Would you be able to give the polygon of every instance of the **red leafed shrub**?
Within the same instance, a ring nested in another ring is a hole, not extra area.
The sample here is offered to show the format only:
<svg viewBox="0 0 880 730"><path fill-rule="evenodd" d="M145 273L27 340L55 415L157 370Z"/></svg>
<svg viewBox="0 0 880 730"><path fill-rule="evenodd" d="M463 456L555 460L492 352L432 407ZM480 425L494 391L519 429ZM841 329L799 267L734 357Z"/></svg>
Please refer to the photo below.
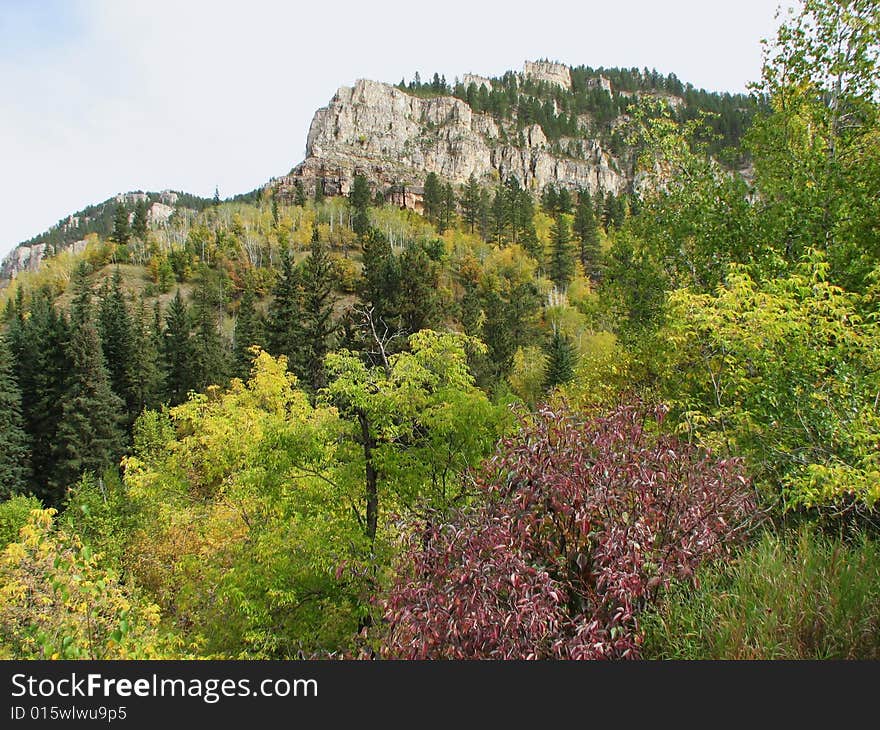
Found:
<svg viewBox="0 0 880 730"><path fill-rule="evenodd" d="M501 443L495 456L483 466L478 482L486 497L480 506L446 516L442 523L423 525L411 535L400 565L400 572L385 605L387 632L382 654L393 658L508 659L571 659L638 658L641 640L638 613L672 577L689 578L700 561L721 554L743 532L754 510L753 493L738 460L720 460L649 427L654 418L662 420L662 409L651 413L639 406L621 406L608 416L579 421L573 414L542 411L524 424L517 435Z"/></svg>

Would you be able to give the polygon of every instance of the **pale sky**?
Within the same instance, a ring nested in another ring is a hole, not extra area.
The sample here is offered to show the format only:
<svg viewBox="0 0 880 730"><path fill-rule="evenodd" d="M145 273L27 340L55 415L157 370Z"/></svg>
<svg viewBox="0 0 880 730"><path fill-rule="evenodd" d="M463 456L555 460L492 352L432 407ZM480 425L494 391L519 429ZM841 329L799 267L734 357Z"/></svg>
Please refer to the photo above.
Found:
<svg viewBox="0 0 880 730"><path fill-rule="evenodd" d="M775 34L777 0L623 0L534 2L454 0L311 0L307 2L265 0L0 0L0 256L73 212L123 191L175 189L210 197L218 185L222 198L251 190L302 161L309 123L315 110L327 104L337 88L363 77L395 83L419 70L423 80L438 71L450 81L468 71L489 76L520 69L525 59L547 58L573 65L653 68L709 90L742 91L761 74L761 39Z"/></svg>

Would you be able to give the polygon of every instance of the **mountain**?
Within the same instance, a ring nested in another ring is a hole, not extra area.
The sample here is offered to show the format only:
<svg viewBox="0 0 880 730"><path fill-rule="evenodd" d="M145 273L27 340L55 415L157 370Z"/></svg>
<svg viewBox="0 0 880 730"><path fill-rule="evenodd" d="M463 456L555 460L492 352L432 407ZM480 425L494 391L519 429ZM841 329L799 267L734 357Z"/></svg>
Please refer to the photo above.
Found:
<svg viewBox="0 0 880 730"><path fill-rule="evenodd" d="M451 86L437 74L426 84L419 79L394 85L363 79L339 88L327 106L316 111L307 136L306 159L262 188L233 198L237 202L251 202L267 192L290 204L320 188L324 195L348 195L355 174L365 174L374 191L390 202L419 210L424 177L431 172L459 186L472 176L485 185L515 176L523 187L537 194L548 186L618 194L634 190L636 150L625 139L632 105L649 97L661 101L680 123L710 113L709 124L715 135L713 154L733 167L742 162L739 142L757 108L755 100L741 94L711 94L650 70L577 67L541 60L525 62L521 72L509 71L496 79L468 74ZM63 219L48 231L21 244L0 263L0 280L13 278L19 271L36 270L44 257L62 250L82 248L87 234L109 235L118 203L132 207L140 198L148 202L151 221L158 225L180 207L201 210L212 201L178 192L166 191L159 193L124 193Z"/></svg>
<svg viewBox="0 0 880 730"><path fill-rule="evenodd" d="M129 210L129 218L133 218L135 205L142 200L147 206L147 217L149 225L156 226L166 223L174 212L181 209L200 210L211 204L212 200L177 191L166 190L161 192L148 192L136 191L119 194L100 203L89 206L60 220L57 224L46 231L20 244L0 262L0 281L13 279L21 271L37 271L43 258L67 250L77 254L85 248L87 235L96 234L106 238L112 231L115 212L118 205L125 205Z"/></svg>

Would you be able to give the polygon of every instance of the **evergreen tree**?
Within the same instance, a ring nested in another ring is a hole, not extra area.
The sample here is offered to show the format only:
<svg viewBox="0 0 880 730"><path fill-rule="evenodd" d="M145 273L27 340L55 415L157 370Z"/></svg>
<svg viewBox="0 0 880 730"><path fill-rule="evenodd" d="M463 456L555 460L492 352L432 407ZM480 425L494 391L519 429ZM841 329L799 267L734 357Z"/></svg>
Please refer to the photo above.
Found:
<svg viewBox="0 0 880 730"><path fill-rule="evenodd" d="M485 241L489 239L491 228L491 222L492 218L491 213L492 208L491 199L491 195L487 189L480 189L479 219L478 224L481 238Z"/></svg>
<svg viewBox="0 0 880 730"><path fill-rule="evenodd" d="M303 321L304 379L315 392L327 385L324 364L324 358L331 349L336 326L333 320L333 313L335 301L333 265L326 247L320 240L316 226L312 235L310 254L303 264Z"/></svg>
<svg viewBox="0 0 880 730"><path fill-rule="evenodd" d="M30 469L29 439L24 429L24 422L22 414L22 395L15 377L11 351L4 338L0 335L0 500L28 491L31 474Z"/></svg>
<svg viewBox="0 0 880 730"><path fill-rule="evenodd" d="M165 316L165 325L162 344L164 364L166 397L172 406L183 403L187 398L189 392L194 386L191 373L191 327L189 310L178 287L175 297L169 304Z"/></svg>
<svg viewBox="0 0 880 730"><path fill-rule="evenodd" d="M52 303L53 295L48 289L41 289L32 296L26 312L23 296L18 298L15 317L10 324L9 343L15 365L15 374L22 396L22 416L31 447L34 494L48 504L55 504L58 497L50 487L50 477L55 472L56 454L55 446L58 442L58 428L61 417L61 400L66 388L69 365L67 358L69 331L66 319L58 313Z"/></svg>
<svg viewBox="0 0 880 730"><path fill-rule="evenodd" d="M374 308L374 321L382 321L390 329L397 328L398 298L400 291L400 269L387 238L380 232L373 229L364 244L363 253L364 268L360 296L363 301Z"/></svg>
<svg viewBox="0 0 880 730"><path fill-rule="evenodd" d="M424 215L432 222L436 224L441 216L443 205L443 195L442 186L438 177L434 172L430 172L426 177L424 186L423 205Z"/></svg>
<svg viewBox="0 0 880 730"><path fill-rule="evenodd" d="M542 206L545 212L552 215L557 212L558 206L558 194L554 184L548 184L544 189L541 200Z"/></svg>
<svg viewBox="0 0 880 730"><path fill-rule="evenodd" d="M315 184L314 197L314 201L316 205L323 203L325 196L325 183L323 178L316 180Z"/></svg>
<svg viewBox="0 0 880 730"><path fill-rule="evenodd" d="M125 401L130 423L138 414L131 391L129 375L132 365L132 326L122 290L120 269L116 267L109 287L105 286L101 298L98 315L98 329L105 361L110 377L113 391Z"/></svg>
<svg viewBox="0 0 880 730"><path fill-rule="evenodd" d="M219 192L219 187L215 185L215 191L213 196L212 203L215 208L220 206L221 200Z"/></svg>
<svg viewBox="0 0 880 730"><path fill-rule="evenodd" d="M233 359L233 375L244 380L248 378L252 366L253 358L250 348L254 346L265 348L265 324L261 315L256 306L256 293L250 276L246 282L237 315L234 334Z"/></svg>
<svg viewBox="0 0 880 730"><path fill-rule="evenodd" d="M557 212L565 214L569 214L571 212L572 204L572 199L570 191L566 188L561 188L559 191L557 201Z"/></svg>
<svg viewBox="0 0 880 730"><path fill-rule="evenodd" d="M113 242L122 245L126 244L129 240L131 234L129 224L129 213L126 206L122 203L117 203L115 210L113 228L110 238Z"/></svg>
<svg viewBox="0 0 880 730"><path fill-rule="evenodd" d="M480 217L480 203L481 199L479 186L475 176L471 174L465 187L462 196L461 203L463 218L468 227L469 231L473 233L478 225Z"/></svg>
<svg viewBox="0 0 880 730"><path fill-rule="evenodd" d="M491 206L492 240L500 244L504 242L509 220L509 212L506 192L503 186L499 185L496 190Z"/></svg>
<svg viewBox="0 0 880 730"><path fill-rule="evenodd" d="M295 192L294 193L294 201L295 205L300 207L305 206L306 202L306 196L304 187L301 180L297 179L294 185Z"/></svg>
<svg viewBox="0 0 880 730"><path fill-rule="evenodd" d="M284 249L281 260L281 269L273 290L273 299L268 310L267 331L267 343L270 351L274 356L285 355L288 359L288 364L291 371L300 376L304 369L304 358L303 347L304 339L302 321L303 288L301 276L289 251Z"/></svg>
<svg viewBox="0 0 880 730"><path fill-rule="evenodd" d="M441 212L438 221L438 229L441 234L451 226L455 217L456 205L456 201L454 189L451 184L442 185L442 193Z"/></svg>
<svg viewBox="0 0 880 730"><path fill-rule="evenodd" d="M564 335L558 327L554 327L553 335L545 347L547 358L544 374L544 380L543 385L546 392L558 386L571 381L574 377L574 371L577 361L577 354L573 344L569 338Z"/></svg>
<svg viewBox="0 0 880 730"><path fill-rule="evenodd" d="M123 451L124 435L122 424L124 413L124 401L113 392L91 306L87 270L81 265L74 282L74 307L71 312L71 331L68 352L69 371L67 385L60 402L61 414L54 450L56 454L55 470L50 481L52 503L58 506L63 500L67 491L86 470L100 476L106 469L117 463Z"/></svg>
<svg viewBox="0 0 880 730"><path fill-rule="evenodd" d="M194 388L201 392L211 385L224 385L228 377L229 367L227 347L220 333L220 324L225 301L223 286L216 272L203 266L198 286L193 295L193 306L194 322L193 335L190 340L192 357L191 367Z"/></svg>
<svg viewBox="0 0 880 730"><path fill-rule="evenodd" d="M134 215L131 226L131 231L133 235L143 240L146 236L148 228L148 210L146 201L142 200L138 200L135 207Z"/></svg>
<svg viewBox="0 0 880 730"><path fill-rule="evenodd" d="M575 257L572 249L571 238L568 221L564 215L558 214L551 229L551 239L552 247L548 273L551 279L558 288L564 291L574 276L575 270Z"/></svg>
<svg viewBox="0 0 880 730"><path fill-rule="evenodd" d="M599 235L598 225L595 218L593 204L589 192L585 190L580 192L573 227L574 233L579 243L579 257L585 273L589 277L594 280L597 278L600 258Z"/></svg>
<svg viewBox="0 0 880 730"><path fill-rule="evenodd" d="M164 385L160 351L161 331L158 319L151 324L147 313L145 301L142 295L132 318L132 326L131 355L128 372L129 394L130 399L129 412L137 416L146 408L156 409L161 403L164 390Z"/></svg>
<svg viewBox="0 0 880 730"><path fill-rule="evenodd" d="M400 278L399 289L399 312L401 320L401 326L408 335L435 326L439 312L439 298L438 293L439 277L438 266L429 256L423 247L417 244L412 244L402 253L399 265Z"/></svg>
<svg viewBox="0 0 880 730"><path fill-rule="evenodd" d="M349 198L353 212L352 227L355 233L362 239L368 233L370 226L368 211L370 200L370 191L369 184L365 176L357 173L354 177L352 187Z"/></svg>

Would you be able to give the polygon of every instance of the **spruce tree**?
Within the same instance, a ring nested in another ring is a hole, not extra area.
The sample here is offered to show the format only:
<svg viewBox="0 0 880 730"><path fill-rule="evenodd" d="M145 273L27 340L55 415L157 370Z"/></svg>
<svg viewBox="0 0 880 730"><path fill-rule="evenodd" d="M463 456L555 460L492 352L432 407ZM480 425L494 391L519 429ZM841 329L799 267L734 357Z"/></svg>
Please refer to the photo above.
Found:
<svg viewBox="0 0 880 730"><path fill-rule="evenodd" d="M11 351L6 342L4 337L0 336L0 500L28 491L31 474L29 440L24 428L22 412L22 395L15 376Z"/></svg>
<svg viewBox="0 0 880 730"><path fill-rule="evenodd" d="M441 212L438 218L438 229L441 234L452 225L455 217L456 205L456 199L454 189L451 184L442 185L441 208Z"/></svg>
<svg viewBox="0 0 880 730"><path fill-rule="evenodd" d="M90 293L86 267L78 269L74 285L74 307L71 312L71 331L68 352L69 372L66 387L61 399L61 417L54 446L56 461L53 475L50 482L52 504L58 505L63 501L67 489L74 484L84 472L89 471L99 476L108 468L119 462L124 446L124 432L122 426L124 415L124 401L113 392L90 302Z"/></svg>
<svg viewBox="0 0 880 730"><path fill-rule="evenodd" d="M49 505L55 504L57 496L50 486L51 476L54 472L57 454L55 448L58 441L58 428L62 416L61 401L67 385L69 365L67 354L70 333L66 319L57 312L53 304L53 293L47 289L41 289L32 296L26 310L23 297L18 297L15 317L10 324L8 342L13 355L16 379L21 392L21 404L24 427L31 447L32 484L35 495Z"/></svg>
<svg viewBox="0 0 880 730"><path fill-rule="evenodd" d="M294 185L294 201L295 205L301 207L305 206L306 202L306 196L304 187L301 180L297 179Z"/></svg>
<svg viewBox="0 0 880 730"><path fill-rule="evenodd" d="M580 193L573 226L574 233L579 243L579 257L585 273L589 277L594 280L598 277L599 262L601 254L599 244L599 231L594 212L593 204L589 192L585 190Z"/></svg>
<svg viewBox="0 0 880 730"><path fill-rule="evenodd" d="M480 188L474 174L471 174L463 191L462 196L461 203L463 218L470 232L473 233L478 225L480 216Z"/></svg>
<svg viewBox="0 0 880 730"><path fill-rule="evenodd" d="M266 344L263 318L256 306L256 295L252 280L248 277L240 302L234 332L233 361L233 375L242 379L248 379L253 361L253 355L249 348L256 346L264 348Z"/></svg>
<svg viewBox="0 0 880 730"><path fill-rule="evenodd" d="M135 207L134 215L131 226L131 233L142 240L146 237L148 226L148 210L146 201L142 200L138 200Z"/></svg>
<svg viewBox="0 0 880 730"><path fill-rule="evenodd" d="M428 255L424 248L417 244L410 244L401 256L399 268L400 276L398 305L402 329L410 335L422 329L430 328L437 323L439 310L438 279L438 266Z"/></svg>
<svg viewBox="0 0 880 730"><path fill-rule="evenodd" d="M189 310L178 287L175 297L169 304L166 313L162 344L164 367L166 397L171 405L176 405L184 402L193 386L191 365L192 349L190 341L191 327Z"/></svg>
<svg viewBox="0 0 880 730"><path fill-rule="evenodd" d="M504 186L499 185L496 190L491 206L491 210L492 240L500 244L504 241L509 221L509 213L508 200Z"/></svg>
<svg viewBox="0 0 880 730"><path fill-rule="evenodd" d="M315 180L315 187L314 194L313 198L316 205L323 203L325 196L324 187L325 187L323 178Z"/></svg>
<svg viewBox="0 0 880 730"><path fill-rule="evenodd" d="M545 367L543 384L546 392L558 386L564 384L572 380L574 376L574 370L577 363L577 354L573 344L569 338L564 335L558 327L554 327L553 335L550 339L545 348L547 359Z"/></svg>
<svg viewBox="0 0 880 730"><path fill-rule="evenodd" d="M300 273L294 263L290 252L285 249L282 253L280 272L273 290L273 299L268 310L267 333L267 342L270 353L276 356L283 355L287 357L290 370L301 377L304 367L302 313L303 287Z"/></svg>
<svg viewBox="0 0 880 730"><path fill-rule="evenodd" d="M125 401L130 423L137 414L131 391L129 375L132 365L132 327L122 288L121 273L117 265L109 285L103 290L98 313L98 328L101 340L102 349L114 392Z"/></svg>
<svg viewBox="0 0 880 730"><path fill-rule="evenodd" d="M113 242L122 245L126 244L129 240L131 235L129 225L129 213L126 206L121 203L117 203L115 210L113 228L110 238Z"/></svg>
<svg viewBox="0 0 880 730"><path fill-rule="evenodd" d="M132 343L128 374L129 394L130 399L129 410L136 417L146 408L156 409L161 403L164 391L164 381L160 351L161 333L158 323L150 321L143 296L141 296L131 321Z"/></svg>
<svg viewBox="0 0 880 730"><path fill-rule="evenodd" d="M388 240L380 231L372 230L364 243L363 252L363 274L360 297L364 302L374 309L374 321L380 321L391 330L396 329L398 322L398 299L400 292L400 271L397 259L393 253Z"/></svg>
<svg viewBox="0 0 880 730"><path fill-rule="evenodd" d="M437 223L441 215L443 203L443 193L440 181L436 173L430 172L426 177L424 186L423 205L424 214L432 223Z"/></svg>
<svg viewBox="0 0 880 730"><path fill-rule="evenodd" d="M551 229L551 256L549 264L549 276L556 286L563 291L567 288L575 273L575 259L570 238L571 238L568 221L564 215L558 214Z"/></svg>
<svg viewBox="0 0 880 730"><path fill-rule="evenodd" d="M333 265L325 244L320 241L317 227L313 227L310 254L303 264L303 323L304 377L308 385L315 391L326 386L324 359L332 346L332 341L336 328L333 318L334 305L336 301L334 290L335 279Z"/></svg>
<svg viewBox="0 0 880 730"><path fill-rule="evenodd" d="M225 300L222 282L215 271L202 267L199 283L193 295L193 317L194 321L193 334L190 340L193 387L202 393L210 385L225 385L228 377L229 367L227 348L220 331L221 318Z"/></svg>
<svg viewBox="0 0 880 730"><path fill-rule="evenodd" d="M368 212L368 208L370 203L370 191L369 184L365 176L357 173L354 177L351 192L349 198L353 212L352 227L355 233L361 238L365 236L369 230L370 224Z"/></svg>

